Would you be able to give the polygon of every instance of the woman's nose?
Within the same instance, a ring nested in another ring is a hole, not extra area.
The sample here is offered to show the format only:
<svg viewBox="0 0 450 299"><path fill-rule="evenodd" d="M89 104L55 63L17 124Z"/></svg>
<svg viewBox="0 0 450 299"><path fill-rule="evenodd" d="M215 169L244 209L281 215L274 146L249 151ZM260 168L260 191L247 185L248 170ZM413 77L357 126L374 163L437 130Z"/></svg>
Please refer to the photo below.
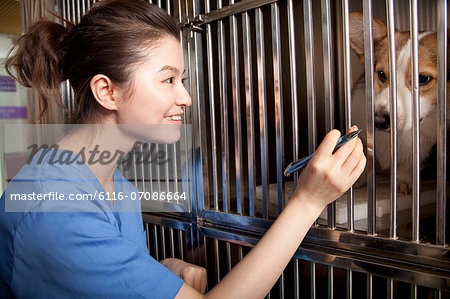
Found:
<svg viewBox="0 0 450 299"><path fill-rule="evenodd" d="M182 106L188 107L191 106L192 102L191 103L191 98L189 94L185 88L183 87L181 91L180 90L180 94L177 99L176 104Z"/></svg>

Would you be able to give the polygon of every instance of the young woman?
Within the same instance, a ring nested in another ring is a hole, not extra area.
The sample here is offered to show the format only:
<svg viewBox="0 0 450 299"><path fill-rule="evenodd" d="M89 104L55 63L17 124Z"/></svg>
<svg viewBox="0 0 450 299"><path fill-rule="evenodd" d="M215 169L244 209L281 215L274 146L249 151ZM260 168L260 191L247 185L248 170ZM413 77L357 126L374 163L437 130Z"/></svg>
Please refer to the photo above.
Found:
<svg viewBox="0 0 450 299"><path fill-rule="evenodd" d="M57 149L40 150L9 184L0 201L0 297L92 297L199 298L203 297L226 298L261 298L270 290L293 255L309 229L325 206L345 192L356 180L363 171L366 162L360 139L354 139L333 153L340 133L334 130L327 134L310 163L302 172L294 194L280 215L257 245L209 292L205 295L206 273L204 269L176 259L168 259L159 263L148 254L143 227L139 201L89 201L68 207L66 202L35 201L19 211L13 212L7 206L12 194L47 194L58 191L65 196L106 192L129 194L137 190L117 170L118 156L110 163L96 163L77 153L92 151L99 144L99 152L129 152L136 140L145 141L173 142L179 138L179 118L184 108L191 105L191 100L183 85L184 65L178 29L174 20L161 9L144 1L105 0L94 5L78 24L68 28L46 21L37 22L19 39L15 50L6 63L7 69L24 85L33 87L46 107L55 101L62 106L59 91L60 83L68 78L75 93L76 106L67 123L78 125L64 138L59 141ZM51 163L51 159L66 159L70 156L72 164ZM127 125L151 125L153 130L142 129ZM88 124L101 124L101 129L94 129Z"/></svg>

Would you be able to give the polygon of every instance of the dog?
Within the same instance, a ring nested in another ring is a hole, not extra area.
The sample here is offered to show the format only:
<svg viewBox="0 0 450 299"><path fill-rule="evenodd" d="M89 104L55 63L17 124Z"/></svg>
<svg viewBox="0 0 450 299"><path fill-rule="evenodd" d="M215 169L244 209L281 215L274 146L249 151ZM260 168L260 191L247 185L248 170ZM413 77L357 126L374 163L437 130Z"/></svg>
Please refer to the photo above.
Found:
<svg viewBox="0 0 450 299"><path fill-rule="evenodd" d="M397 133L398 149L397 153L398 181L398 192L409 195L412 189L412 163L413 159L412 148L412 106L411 83L411 41L409 32L395 32L397 83ZM437 100L438 96L437 67L438 52L437 47L437 32L420 32L418 36L419 76L420 130L420 166L423 170L432 149L436 144L438 135L437 126ZM374 96L375 155L378 166L384 171L390 169L390 121L389 98L389 51L386 25L380 19L373 17ZM352 89L352 121L365 132L366 120L365 77L363 73ZM350 31L350 45L364 66L364 37L363 14L359 12L350 13L349 25ZM450 122L449 87L449 83L447 80L447 115L446 122L448 128ZM366 140L365 133L361 139Z"/></svg>

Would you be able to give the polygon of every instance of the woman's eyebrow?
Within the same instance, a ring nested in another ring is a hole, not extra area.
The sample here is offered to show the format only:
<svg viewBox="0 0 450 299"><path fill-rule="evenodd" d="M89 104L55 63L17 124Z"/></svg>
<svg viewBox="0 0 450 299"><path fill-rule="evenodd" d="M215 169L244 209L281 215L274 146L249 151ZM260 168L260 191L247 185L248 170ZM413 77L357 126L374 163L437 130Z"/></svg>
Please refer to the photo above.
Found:
<svg viewBox="0 0 450 299"><path fill-rule="evenodd" d="M166 65L162 67L158 72L158 73L163 71L168 70L172 71L178 74L180 73L180 70L178 68L168 65ZM186 73L185 72L185 70L183 70L182 74Z"/></svg>

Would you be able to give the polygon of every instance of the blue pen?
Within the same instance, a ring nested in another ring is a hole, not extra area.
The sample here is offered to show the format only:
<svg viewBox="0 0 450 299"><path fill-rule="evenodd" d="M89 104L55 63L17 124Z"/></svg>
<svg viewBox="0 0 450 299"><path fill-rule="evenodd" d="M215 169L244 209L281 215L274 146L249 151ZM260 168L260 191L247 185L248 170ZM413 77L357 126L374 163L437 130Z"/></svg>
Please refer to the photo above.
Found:
<svg viewBox="0 0 450 299"><path fill-rule="evenodd" d="M284 175L287 177L291 176L294 173L305 167L314 155L314 153L312 153L312 154L308 156L297 161L295 161L290 164L289 165L284 172ZM362 130L358 130L349 133L341 137L338 141L334 150L335 151L340 147L349 141L357 136L361 131Z"/></svg>

